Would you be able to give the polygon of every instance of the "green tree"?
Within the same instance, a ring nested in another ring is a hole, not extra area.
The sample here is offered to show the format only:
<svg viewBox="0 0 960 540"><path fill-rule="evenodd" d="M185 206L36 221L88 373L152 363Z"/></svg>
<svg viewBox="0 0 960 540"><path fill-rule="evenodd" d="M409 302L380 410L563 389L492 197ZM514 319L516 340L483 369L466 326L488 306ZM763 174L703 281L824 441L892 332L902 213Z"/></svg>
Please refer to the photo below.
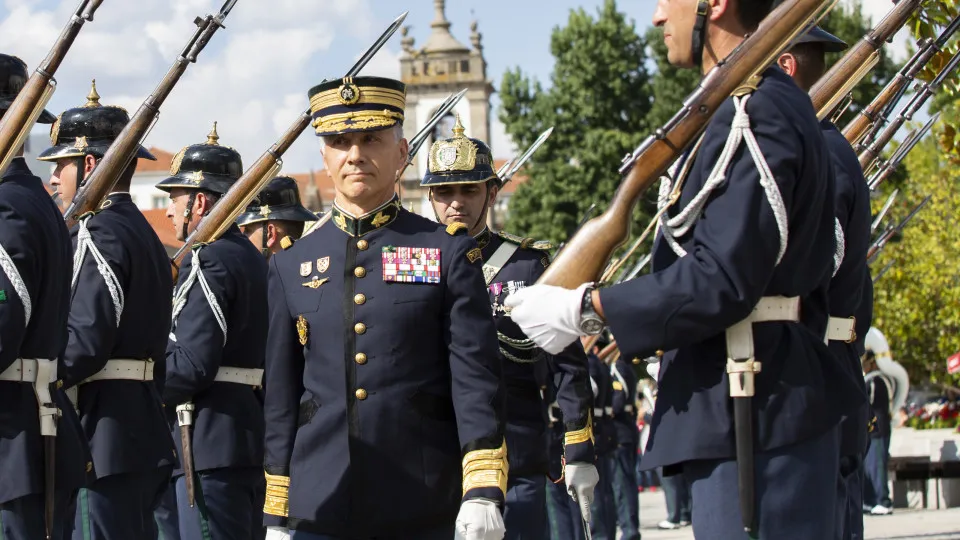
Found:
<svg viewBox="0 0 960 540"><path fill-rule="evenodd" d="M551 39L551 51L556 61L548 88L524 74L519 68L510 70L504 75L500 91L502 104L499 116L508 133L521 148L529 145L546 128L554 126L553 134L524 170L529 180L519 187L511 200L508 230L558 242L565 240L573 233L583 213L595 202L600 210L611 198L620 180L617 170L622 158L639 143L648 131L646 117L650 107L645 45L634 26L618 9L615 0L606 0L593 17L582 9L572 10L565 27L554 29ZM646 224L638 214L638 222Z"/></svg>

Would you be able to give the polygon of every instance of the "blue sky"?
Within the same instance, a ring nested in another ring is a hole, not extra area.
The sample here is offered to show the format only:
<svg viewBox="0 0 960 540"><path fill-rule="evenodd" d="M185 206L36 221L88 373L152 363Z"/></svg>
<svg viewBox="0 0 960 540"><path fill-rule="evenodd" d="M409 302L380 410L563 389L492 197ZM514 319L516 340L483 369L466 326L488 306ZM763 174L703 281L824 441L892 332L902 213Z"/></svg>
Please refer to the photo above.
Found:
<svg viewBox="0 0 960 540"><path fill-rule="evenodd" d="M203 141L214 120L218 121L222 144L238 148L248 165L270 146L307 105L306 91L320 80L341 75L393 18L408 9L406 22L418 46L426 41L434 15L434 0L239 0L225 25L180 82L162 109L160 119L145 143L174 152L185 145ZM103 103L123 105L132 113L156 85L193 32L192 18L219 9L223 0L105 0L94 22L85 27L58 74L58 89L48 108L55 113L82 104L92 78L96 78ZM468 44L471 21L478 20L490 77L497 88L504 70L516 66L547 83L553 63L548 41L553 28L565 24L571 9L582 8L593 15L603 0L447 0L445 9L455 37ZM22 57L32 70L44 57L79 0L0 0L0 51ZM285 173L303 172L322 167L315 135L306 131L285 158ZM399 76L400 37L398 32L362 74ZM618 5L641 31L650 25L655 0L619 0ZM498 157L511 155L512 148L493 112L491 143ZM865 8L880 15L892 4L887 0L865 0Z"/></svg>

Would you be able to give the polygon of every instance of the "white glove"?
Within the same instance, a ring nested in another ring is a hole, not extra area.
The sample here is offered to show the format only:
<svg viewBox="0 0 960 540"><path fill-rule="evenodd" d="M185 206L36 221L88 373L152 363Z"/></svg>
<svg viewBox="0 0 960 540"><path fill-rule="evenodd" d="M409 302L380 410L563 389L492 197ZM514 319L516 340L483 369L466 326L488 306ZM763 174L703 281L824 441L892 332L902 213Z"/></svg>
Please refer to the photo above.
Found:
<svg viewBox="0 0 960 540"><path fill-rule="evenodd" d="M281 527L271 526L267 528L265 540L290 540L291 537L287 528Z"/></svg>
<svg viewBox="0 0 960 540"><path fill-rule="evenodd" d="M493 501L482 499L471 499L463 502L456 520L455 531L455 540L503 540L505 532L505 527L500 510Z"/></svg>
<svg viewBox="0 0 960 540"><path fill-rule="evenodd" d="M582 333L580 329L582 299L585 289L593 283L586 283L574 290L548 285L533 285L522 289L508 296L504 302L504 306L510 309L510 316L526 335L545 351L551 354L557 354L577 339Z"/></svg>
<svg viewBox="0 0 960 540"><path fill-rule="evenodd" d="M657 362L651 362L646 364L646 370L648 374L654 381L658 381L658 378L661 365L659 361Z"/></svg>
<svg viewBox="0 0 960 540"><path fill-rule="evenodd" d="M596 468L593 464L583 463L566 463L564 470L564 477L568 492L573 499L579 506L583 520L588 524L591 522L591 505L594 499L594 491L599 479L599 475Z"/></svg>

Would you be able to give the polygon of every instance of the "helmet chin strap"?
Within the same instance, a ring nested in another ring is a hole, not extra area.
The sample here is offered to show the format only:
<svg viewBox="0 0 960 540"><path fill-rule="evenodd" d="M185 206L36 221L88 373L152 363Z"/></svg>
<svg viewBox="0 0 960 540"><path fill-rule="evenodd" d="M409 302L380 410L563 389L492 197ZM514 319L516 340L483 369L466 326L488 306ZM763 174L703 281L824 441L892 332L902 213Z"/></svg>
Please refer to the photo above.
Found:
<svg viewBox="0 0 960 540"><path fill-rule="evenodd" d="M692 51L694 64L698 66L702 66L703 56L706 38L706 29L709 10L709 4L707 0L699 0L697 6L697 10L695 24L693 29L692 44Z"/></svg>
<svg viewBox="0 0 960 540"><path fill-rule="evenodd" d="M185 241L188 236L188 231L189 225L192 220L192 209L195 203L196 199L197 191L193 190L190 195L183 214L184 222L182 228L182 234Z"/></svg>
<svg viewBox="0 0 960 540"><path fill-rule="evenodd" d="M268 235L269 221L265 221L267 222L263 222L261 238L261 252L266 258L270 258L270 251L268 247Z"/></svg>
<svg viewBox="0 0 960 540"><path fill-rule="evenodd" d="M86 179L85 164L85 155L76 158L77 171L76 178L75 194L79 192L81 188L84 184Z"/></svg>

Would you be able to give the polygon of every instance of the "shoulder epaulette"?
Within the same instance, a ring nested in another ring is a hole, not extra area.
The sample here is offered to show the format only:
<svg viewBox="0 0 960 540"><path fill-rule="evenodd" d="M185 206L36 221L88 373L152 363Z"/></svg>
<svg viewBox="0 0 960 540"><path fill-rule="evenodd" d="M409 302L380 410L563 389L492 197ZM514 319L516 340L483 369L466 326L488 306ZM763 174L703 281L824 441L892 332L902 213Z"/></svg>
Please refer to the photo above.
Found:
<svg viewBox="0 0 960 540"><path fill-rule="evenodd" d="M753 75L732 93L733 96L740 97L753 93L757 90L762 80L762 76L758 75Z"/></svg>
<svg viewBox="0 0 960 540"><path fill-rule="evenodd" d="M294 241L292 237L288 236L286 236L281 239L280 243L281 249L286 250L293 246L295 241Z"/></svg>
<svg viewBox="0 0 960 540"><path fill-rule="evenodd" d="M459 222L453 222L446 227L446 232L452 236L457 234L461 232L461 231L465 232L468 230L468 226L466 224Z"/></svg>
<svg viewBox="0 0 960 540"><path fill-rule="evenodd" d="M504 240L519 245L521 249L527 248L542 251L550 251L554 249L554 247L552 243L548 241L538 241L531 238L525 238L501 231L497 234Z"/></svg>

